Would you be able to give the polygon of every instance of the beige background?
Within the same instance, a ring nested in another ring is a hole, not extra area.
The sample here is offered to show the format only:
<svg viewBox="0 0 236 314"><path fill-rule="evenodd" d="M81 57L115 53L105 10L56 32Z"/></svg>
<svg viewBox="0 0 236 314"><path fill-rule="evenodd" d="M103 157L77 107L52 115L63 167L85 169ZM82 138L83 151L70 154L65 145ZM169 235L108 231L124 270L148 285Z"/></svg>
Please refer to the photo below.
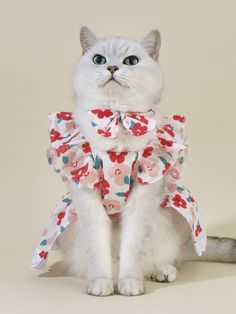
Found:
<svg viewBox="0 0 236 314"><path fill-rule="evenodd" d="M190 144L188 168L183 181L192 191L199 203L208 233L236 237L235 174L236 143L235 137L236 93L236 6L235 1L223 0L178 1L124 0L115 1L31 0L0 0L0 24L1 140L1 247L0 313L65 313L98 313L173 313L235 313L236 265L196 263L188 263L181 269L176 284L147 283L147 295L131 298L119 296L97 298L85 295L85 283L74 278L58 278L40 277L28 271L32 254L42 229L52 208L65 189L60 179L47 165L45 150L49 142L47 131L47 112L62 110L71 110L73 106L71 82L75 63L81 53L79 41L79 29L81 25L88 25L100 36L115 34L141 38L151 29L157 27L161 29L163 42L160 58L166 81L161 107L164 113L179 113L187 116ZM51 255L50 264L57 256Z"/></svg>

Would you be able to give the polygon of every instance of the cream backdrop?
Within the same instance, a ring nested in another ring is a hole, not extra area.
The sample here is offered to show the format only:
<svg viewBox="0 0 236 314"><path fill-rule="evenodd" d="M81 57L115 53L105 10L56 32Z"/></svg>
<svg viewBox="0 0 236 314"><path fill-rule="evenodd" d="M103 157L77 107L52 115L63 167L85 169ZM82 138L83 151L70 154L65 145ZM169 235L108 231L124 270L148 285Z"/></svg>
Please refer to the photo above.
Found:
<svg viewBox="0 0 236 314"><path fill-rule="evenodd" d="M236 279L236 265L196 263L188 263L181 269L176 284L147 283L147 294L141 297L129 298L118 296L101 299L85 295L85 283L74 278L42 278L28 271L30 260L42 229L47 220L52 208L65 189L60 179L47 164L45 152L49 142L47 131L47 113L53 111L73 109L72 77L74 66L81 53L79 38L79 28L83 25L89 26L98 36L123 35L141 39L149 30L158 27L162 34L162 45L160 59L165 78L165 89L160 106L163 113L178 113L186 115L190 142L188 165L183 181L192 191L198 201L208 233L236 237L235 174L236 149L235 132L236 100L236 1L202 0L198 1L186 0L148 0L144 1L122 0L117 1L33 0L0 0L0 40L1 124L1 256L0 305L1 313L61 313L65 311L91 313L98 311L118 313L140 313L147 309L151 313L194 313L223 313L235 313L234 306Z"/></svg>

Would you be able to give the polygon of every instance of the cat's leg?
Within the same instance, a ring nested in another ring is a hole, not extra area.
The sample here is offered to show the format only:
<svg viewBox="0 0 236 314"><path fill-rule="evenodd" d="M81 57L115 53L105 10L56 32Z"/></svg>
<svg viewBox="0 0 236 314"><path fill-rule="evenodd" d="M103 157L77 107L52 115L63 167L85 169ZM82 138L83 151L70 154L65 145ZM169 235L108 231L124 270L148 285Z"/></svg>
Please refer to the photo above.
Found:
<svg viewBox="0 0 236 314"><path fill-rule="evenodd" d="M87 262L87 268L88 284L87 293L98 296L104 296L113 294L114 290L112 275L111 244L111 222L105 211L101 201L101 197L98 191L85 188L78 188L75 184L71 184L70 186L73 202L75 205L78 215L78 222L80 226L81 238L86 252ZM78 263L75 259L73 263Z"/></svg>
<svg viewBox="0 0 236 314"><path fill-rule="evenodd" d="M146 265L150 265L150 259L152 262L152 267L146 267L145 276L155 281L164 282L171 282L175 281L177 275L177 271L176 267L180 265L184 257L184 252L186 243L189 243L190 235L190 229L187 223L183 217L174 209L170 208L163 208L158 206L155 217L154 221L152 237L151 236L150 243L151 248L150 250L151 254L147 256L147 261Z"/></svg>
<svg viewBox="0 0 236 314"><path fill-rule="evenodd" d="M160 202L160 192L162 189L162 182L148 185L138 185L134 187L131 194L127 205L126 205L122 214L121 236L120 251L120 265L118 285L119 293L125 295L138 295L144 293L144 271L143 267L144 257L148 250L149 245L148 242L150 235L152 232L152 227L157 207Z"/></svg>

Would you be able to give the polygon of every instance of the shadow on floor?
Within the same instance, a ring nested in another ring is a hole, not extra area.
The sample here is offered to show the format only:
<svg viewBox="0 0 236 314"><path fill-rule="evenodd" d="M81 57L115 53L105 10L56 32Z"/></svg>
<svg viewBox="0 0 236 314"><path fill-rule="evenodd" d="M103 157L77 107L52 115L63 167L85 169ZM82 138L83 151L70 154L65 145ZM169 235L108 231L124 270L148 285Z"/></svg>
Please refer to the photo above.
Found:
<svg viewBox="0 0 236 314"><path fill-rule="evenodd" d="M146 294L153 293L157 289L164 288L197 282L212 280L224 277L236 276L236 264L219 263L201 262L185 262L180 268L178 272L177 280L173 283L161 283L150 281L146 281ZM209 235L215 235L220 236L231 237L236 238L236 222L234 223L227 223L223 225L215 226L207 230ZM60 261L55 263L45 272L40 274L39 277L54 277L62 277L67 276L62 266L62 264Z"/></svg>

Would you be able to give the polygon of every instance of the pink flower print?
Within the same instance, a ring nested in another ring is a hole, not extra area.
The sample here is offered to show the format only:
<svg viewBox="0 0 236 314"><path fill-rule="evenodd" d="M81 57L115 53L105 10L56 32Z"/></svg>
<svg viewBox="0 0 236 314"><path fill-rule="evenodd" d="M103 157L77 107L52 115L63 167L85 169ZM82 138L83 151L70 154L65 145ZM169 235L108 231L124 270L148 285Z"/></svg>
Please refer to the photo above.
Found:
<svg viewBox="0 0 236 314"><path fill-rule="evenodd" d="M77 214L74 208L71 208L69 211L68 217L68 221L71 222L77 219Z"/></svg>
<svg viewBox="0 0 236 314"><path fill-rule="evenodd" d="M169 184L168 187L168 192L171 193L175 192L177 189L177 185L175 184Z"/></svg>
<svg viewBox="0 0 236 314"><path fill-rule="evenodd" d="M68 134L69 133L73 132L76 127L75 123L72 121L67 121L65 124L65 130Z"/></svg>
<svg viewBox="0 0 236 314"><path fill-rule="evenodd" d="M82 178L81 176L80 183L84 185L88 185L96 183L98 180L98 176L96 170L90 169L92 170L90 170L85 173L84 174Z"/></svg>
<svg viewBox="0 0 236 314"><path fill-rule="evenodd" d="M157 176L159 169L160 171L158 164L156 162L152 162L151 160L146 159L142 159L141 166L144 172L146 172L150 177L154 177Z"/></svg>
<svg viewBox="0 0 236 314"><path fill-rule="evenodd" d="M120 209L121 205L119 201L118 200L110 199L104 199L103 201L103 205L104 205L109 215L109 212L115 211L119 209Z"/></svg>
<svg viewBox="0 0 236 314"><path fill-rule="evenodd" d="M178 170L176 168L172 167L169 172L172 178L176 180L180 178L180 174Z"/></svg>
<svg viewBox="0 0 236 314"><path fill-rule="evenodd" d="M129 166L125 164L120 164L114 167L111 167L109 170L109 174L111 178L114 178L115 183L121 186L124 185L124 178L125 176L130 174Z"/></svg>

